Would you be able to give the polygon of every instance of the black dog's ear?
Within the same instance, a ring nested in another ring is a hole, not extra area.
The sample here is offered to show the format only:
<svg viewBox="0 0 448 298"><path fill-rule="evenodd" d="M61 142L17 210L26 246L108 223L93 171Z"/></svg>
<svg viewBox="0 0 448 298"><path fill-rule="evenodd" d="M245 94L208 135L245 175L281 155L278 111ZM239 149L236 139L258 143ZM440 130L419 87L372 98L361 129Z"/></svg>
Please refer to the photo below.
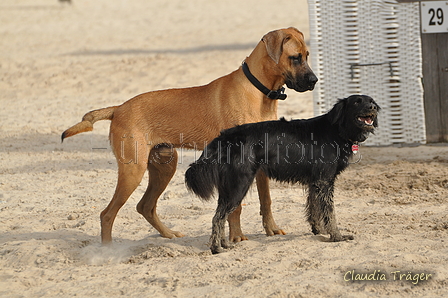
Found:
<svg viewBox="0 0 448 298"><path fill-rule="evenodd" d="M378 126L378 117L379 116L375 117L373 124L373 125L376 129ZM377 112L380 112L381 108L374 102L375 106L376 104Z"/></svg>
<svg viewBox="0 0 448 298"><path fill-rule="evenodd" d="M332 125L339 122L340 123L342 122L344 115L344 110L346 105L347 99L348 98L343 98L345 99L339 99L338 101L328 113L329 118Z"/></svg>
<svg viewBox="0 0 448 298"><path fill-rule="evenodd" d="M372 104L375 105L376 109L378 113L381 111L381 107L372 99ZM378 117L375 117L375 119L373 125L376 129L378 126Z"/></svg>
<svg viewBox="0 0 448 298"><path fill-rule="evenodd" d="M381 108L374 100L373 103L376 107L377 111L380 112Z"/></svg>

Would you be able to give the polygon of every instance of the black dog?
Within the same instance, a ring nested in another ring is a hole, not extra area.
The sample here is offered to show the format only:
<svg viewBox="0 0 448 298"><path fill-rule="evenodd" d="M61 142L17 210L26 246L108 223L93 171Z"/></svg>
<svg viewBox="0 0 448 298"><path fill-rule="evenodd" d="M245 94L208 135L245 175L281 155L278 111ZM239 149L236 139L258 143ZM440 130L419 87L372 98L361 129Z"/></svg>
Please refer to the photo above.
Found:
<svg viewBox="0 0 448 298"><path fill-rule="evenodd" d="M219 193L218 205L212 224L211 249L212 253L218 253L224 248L228 248L224 227L228 215L236 209L242 201L253 181L257 171L262 170L271 178L279 181L293 183L299 182L308 186L307 211L307 218L314 234L328 233L331 241L352 240L353 236L344 236L339 232L336 222L334 210L333 195L335 179L349 164L349 159L357 149L357 144L366 140L369 134L378 126L377 117L380 108L371 97L363 95L354 95L338 101L328 113L311 119L286 121L285 119L242 125L224 131L206 147L200 158L186 171L186 186L204 200L210 200L216 187Z"/></svg>

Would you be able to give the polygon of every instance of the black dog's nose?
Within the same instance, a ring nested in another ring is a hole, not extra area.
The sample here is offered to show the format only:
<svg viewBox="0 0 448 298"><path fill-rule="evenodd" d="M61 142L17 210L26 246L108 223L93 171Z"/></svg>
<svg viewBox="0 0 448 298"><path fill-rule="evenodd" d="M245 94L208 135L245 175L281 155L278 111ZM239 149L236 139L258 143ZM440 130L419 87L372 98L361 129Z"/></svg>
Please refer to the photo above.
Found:
<svg viewBox="0 0 448 298"><path fill-rule="evenodd" d="M377 106L373 103L370 104L370 109L373 110L377 110Z"/></svg>

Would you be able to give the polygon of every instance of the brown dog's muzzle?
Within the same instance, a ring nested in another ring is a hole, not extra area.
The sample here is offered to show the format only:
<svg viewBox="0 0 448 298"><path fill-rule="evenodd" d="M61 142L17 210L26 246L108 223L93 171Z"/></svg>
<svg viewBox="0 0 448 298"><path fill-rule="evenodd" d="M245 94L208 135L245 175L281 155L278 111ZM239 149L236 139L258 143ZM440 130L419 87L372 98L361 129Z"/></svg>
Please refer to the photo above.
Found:
<svg viewBox="0 0 448 298"><path fill-rule="evenodd" d="M318 79L314 73L311 70L298 77L293 79L292 75L287 75L286 84L288 88L293 89L298 92L302 92L309 91L313 90L316 83L317 83Z"/></svg>
<svg viewBox="0 0 448 298"><path fill-rule="evenodd" d="M314 87L318 80L317 76L311 71L305 75L305 81L309 81L308 82L307 90L311 90L310 91L314 89Z"/></svg>

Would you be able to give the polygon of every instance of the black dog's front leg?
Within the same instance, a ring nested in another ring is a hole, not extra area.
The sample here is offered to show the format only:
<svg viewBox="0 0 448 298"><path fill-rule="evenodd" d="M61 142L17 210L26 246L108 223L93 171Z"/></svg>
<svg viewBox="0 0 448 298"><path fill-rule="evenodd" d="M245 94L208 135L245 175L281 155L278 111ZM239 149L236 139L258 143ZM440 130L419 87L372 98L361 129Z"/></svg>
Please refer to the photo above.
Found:
<svg viewBox="0 0 448 298"><path fill-rule="evenodd" d="M330 241L336 242L355 239L352 235L341 235L337 225L334 209L333 195L334 189L334 181L319 181L321 182L314 183L309 186L309 191L307 203L308 220L315 235L326 231L330 236Z"/></svg>

